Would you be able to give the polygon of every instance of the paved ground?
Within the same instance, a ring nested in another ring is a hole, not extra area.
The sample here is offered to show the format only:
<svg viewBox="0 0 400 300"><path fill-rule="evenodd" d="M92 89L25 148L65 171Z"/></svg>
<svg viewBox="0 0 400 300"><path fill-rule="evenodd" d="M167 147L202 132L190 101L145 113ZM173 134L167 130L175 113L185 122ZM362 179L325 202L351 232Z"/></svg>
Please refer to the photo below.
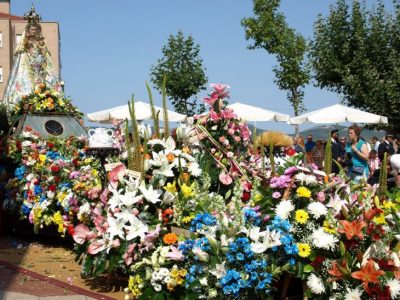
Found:
<svg viewBox="0 0 400 300"><path fill-rule="evenodd" d="M57 300L76 300L95 299L104 300L121 299L125 298L120 294L114 294L106 295L94 291L88 286L77 286L75 281L70 284L64 281L59 280L56 278L65 277L56 274L51 275L40 273L31 266L35 263L29 264L23 264L19 258L24 258L31 252L41 252L44 257L51 257L58 248L51 248L47 251L36 244L32 244L11 238L0 238L0 251L2 254L2 259L0 259L0 299L9 300L35 300L40 299ZM44 263L49 265L54 263L59 270L59 274L66 274L68 270L60 267L65 263L54 262L50 259ZM14 253L11 258L4 253Z"/></svg>

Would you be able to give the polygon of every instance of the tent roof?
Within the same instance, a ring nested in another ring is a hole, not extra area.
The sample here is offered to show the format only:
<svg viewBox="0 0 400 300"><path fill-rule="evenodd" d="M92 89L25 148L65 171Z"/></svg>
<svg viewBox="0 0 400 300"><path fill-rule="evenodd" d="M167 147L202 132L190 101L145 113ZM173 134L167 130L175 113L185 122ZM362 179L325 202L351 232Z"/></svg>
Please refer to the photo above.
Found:
<svg viewBox="0 0 400 300"><path fill-rule="evenodd" d="M93 122L102 123L110 123L115 120L122 120L126 119L130 120L129 106L127 104L123 105L100 111L87 114L88 119ZM135 106L136 120L141 121L151 119L151 108L149 104L141 101L136 101ZM185 120L186 116L182 114L177 113L173 111L168 110L168 117L169 121L174 122L181 122ZM159 115L161 121L163 121L163 112L162 108L155 106L156 112L160 111Z"/></svg>
<svg viewBox="0 0 400 300"><path fill-rule="evenodd" d="M269 121L284 121L284 122L289 120L289 115L284 114L269 110L254 106L237 102L226 106L233 110L238 117L243 119L247 121L256 121L260 122Z"/></svg>
<svg viewBox="0 0 400 300"><path fill-rule="evenodd" d="M339 104L335 104L324 108L313 111L294 117L289 120L289 124L295 125L300 124L307 123L319 123L323 124L347 122L362 123L376 124L381 123L388 123L387 117L382 116L374 114L353 108L348 107L344 105Z"/></svg>

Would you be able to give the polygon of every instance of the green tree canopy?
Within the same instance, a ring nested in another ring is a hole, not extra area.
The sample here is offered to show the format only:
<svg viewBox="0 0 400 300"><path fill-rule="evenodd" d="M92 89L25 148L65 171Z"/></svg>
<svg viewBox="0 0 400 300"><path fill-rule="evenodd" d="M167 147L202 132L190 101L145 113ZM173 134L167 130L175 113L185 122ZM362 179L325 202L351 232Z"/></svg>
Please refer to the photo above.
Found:
<svg viewBox="0 0 400 300"><path fill-rule="evenodd" d="M190 101L190 98L198 94L200 90L204 89L208 79L205 74L205 69L203 65L203 60L199 57L200 45L196 44L191 36L185 37L181 30L177 35L169 35L168 42L162 49L163 58L159 59L156 66L152 66L151 71L151 81L159 92L162 92L163 82L165 76L166 82L165 90L174 107L177 112L191 116L195 114L197 105L195 98Z"/></svg>
<svg viewBox="0 0 400 300"><path fill-rule="evenodd" d="M245 30L245 36L247 40L253 40L254 44L250 45L248 49L255 49L260 48L264 49L270 54L275 54L278 64L273 70L275 74L275 82L281 90L286 90L288 99L294 110L294 115L297 116L302 109L304 92L303 91L304 86L309 82L310 74L305 62L305 54L307 50L307 44L304 38L287 24L284 15L278 11L280 4L280 0L253 0L253 7L254 17L247 18L243 19L241 23Z"/></svg>
<svg viewBox="0 0 400 300"><path fill-rule="evenodd" d="M368 9L359 1L337 0L335 5L331 6L329 15L325 18L320 16L315 24L314 35L310 45L310 59L317 86L342 94L344 103L374 113L389 117L389 125L385 128L392 132L400 132L400 8L398 0L394 1L395 5L395 14L388 13L382 1L378 1L373 8Z"/></svg>

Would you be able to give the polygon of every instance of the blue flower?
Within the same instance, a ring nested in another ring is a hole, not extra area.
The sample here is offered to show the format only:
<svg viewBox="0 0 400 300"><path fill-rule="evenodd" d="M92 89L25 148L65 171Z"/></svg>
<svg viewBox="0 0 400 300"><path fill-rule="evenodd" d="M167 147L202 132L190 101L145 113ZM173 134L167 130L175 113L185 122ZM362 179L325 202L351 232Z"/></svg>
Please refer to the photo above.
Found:
<svg viewBox="0 0 400 300"><path fill-rule="evenodd" d="M250 208L246 207L245 209L244 207L244 214L245 222L248 223L254 224L255 226L259 226L261 222L261 219L259 213Z"/></svg>
<svg viewBox="0 0 400 300"><path fill-rule="evenodd" d="M20 180L21 180L25 177L24 176L26 170L25 166L22 166L17 168L16 167L14 175Z"/></svg>
<svg viewBox="0 0 400 300"><path fill-rule="evenodd" d="M193 220L192 220L190 228L190 231L194 232L200 230L205 229L209 226L213 226L217 224L217 219L208 213L203 213L205 214L197 214Z"/></svg>

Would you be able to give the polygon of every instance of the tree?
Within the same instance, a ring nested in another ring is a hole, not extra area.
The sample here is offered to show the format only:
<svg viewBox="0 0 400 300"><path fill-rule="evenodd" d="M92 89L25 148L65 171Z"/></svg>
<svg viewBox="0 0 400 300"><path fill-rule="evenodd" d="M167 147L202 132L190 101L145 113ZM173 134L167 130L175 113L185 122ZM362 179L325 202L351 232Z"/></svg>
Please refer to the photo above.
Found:
<svg viewBox="0 0 400 300"><path fill-rule="evenodd" d="M177 112L191 116L195 114L197 104L195 99L190 101L189 99L204 89L208 79L205 74L205 69L203 66L203 60L199 57L200 47L196 44L191 36L185 37L180 30L176 36L172 35L169 36L167 45L162 48L163 58L159 59L157 65L151 67L151 81L159 92L162 91L164 76L166 79L166 93L171 101Z"/></svg>
<svg viewBox="0 0 400 300"><path fill-rule="evenodd" d="M264 49L270 54L275 54L278 64L273 69L275 76L275 82L281 90L286 90L288 99L294 110L294 115L297 116L303 109L304 86L309 82L310 77L309 70L305 62L305 54L307 50L307 44L304 38L287 24L284 15L278 11L280 4L280 0L253 0L254 8L253 6L254 17L244 19L240 22L245 29L245 36L247 40L253 39L254 44L247 47L250 49L255 49L260 48ZM298 132L298 128L296 128L296 135Z"/></svg>
<svg viewBox="0 0 400 300"><path fill-rule="evenodd" d="M331 6L329 15L324 18L320 16L315 24L314 37L310 44L310 60L317 86L342 94L344 103L370 112L384 115L389 118L389 124L384 128L393 133L400 132L400 9L399 0L395 1L395 11L394 15L387 12L383 3L379 0L376 6L369 10L357 0L350 5L348 0L337 0L335 5Z"/></svg>

